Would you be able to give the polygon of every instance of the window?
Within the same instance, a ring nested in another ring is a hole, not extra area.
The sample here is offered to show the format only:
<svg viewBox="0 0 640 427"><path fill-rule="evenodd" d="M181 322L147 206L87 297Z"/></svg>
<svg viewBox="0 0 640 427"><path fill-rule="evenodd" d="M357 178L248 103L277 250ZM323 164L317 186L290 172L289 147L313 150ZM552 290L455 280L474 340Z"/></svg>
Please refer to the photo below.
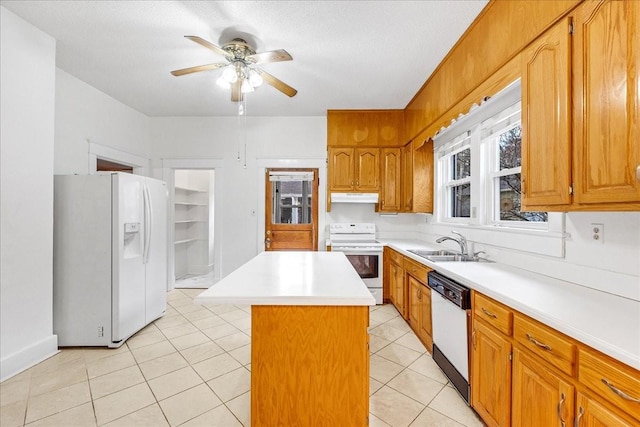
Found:
<svg viewBox="0 0 640 427"><path fill-rule="evenodd" d="M457 138L450 144L448 152L443 154L441 161L444 164L445 176L444 182L445 194L446 217L450 219L457 218L469 218L471 215L471 152L470 143L471 137L467 134L463 134Z"/></svg>
<svg viewBox="0 0 640 427"><path fill-rule="evenodd" d="M495 116L480 124L480 131L483 138L481 142L482 149L486 151L488 174L487 185L487 223L506 226L520 222L519 226L525 226L525 223L542 223L547 222L548 216L546 212L521 212L521 205L521 110L521 103L517 102Z"/></svg>
<svg viewBox="0 0 640 427"><path fill-rule="evenodd" d="M272 210L272 224L311 224L312 220L312 188L313 172L298 172L294 171L280 172L271 171L268 178L271 182Z"/></svg>
<svg viewBox="0 0 640 427"><path fill-rule="evenodd" d="M481 107L475 109L435 137L437 199L435 212L438 223L452 223L509 228L547 229L548 214L544 212L521 212L521 119L520 86L518 81Z"/></svg>

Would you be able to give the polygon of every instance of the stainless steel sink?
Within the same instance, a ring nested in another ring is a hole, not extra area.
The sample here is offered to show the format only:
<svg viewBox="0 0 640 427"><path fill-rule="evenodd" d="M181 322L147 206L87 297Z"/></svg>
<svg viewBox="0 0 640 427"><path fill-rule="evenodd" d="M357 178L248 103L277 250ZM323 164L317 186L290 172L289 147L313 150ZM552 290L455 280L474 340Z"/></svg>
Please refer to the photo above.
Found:
<svg viewBox="0 0 640 427"><path fill-rule="evenodd" d="M472 256L468 256L457 254L453 254L451 255L438 255L426 256L425 258L434 262L476 262L480 260Z"/></svg>
<svg viewBox="0 0 640 427"><path fill-rule="evenodd" d="M415 250L409 249L408 252L410 252L433 262L492 262L485 259L476 257L469 255L462 255L456 252L451 251L447 250L438 250L434 251L414 249Z"/></svg>
<svg viewBox="0 0 640 427"><path fill-rule="evenodd" d="M427 250L413 249L409 249L408 252L410 252L422 257L439 256L457 255L457 253L452 251L446 250L439 250L433 251Z"/></svg>

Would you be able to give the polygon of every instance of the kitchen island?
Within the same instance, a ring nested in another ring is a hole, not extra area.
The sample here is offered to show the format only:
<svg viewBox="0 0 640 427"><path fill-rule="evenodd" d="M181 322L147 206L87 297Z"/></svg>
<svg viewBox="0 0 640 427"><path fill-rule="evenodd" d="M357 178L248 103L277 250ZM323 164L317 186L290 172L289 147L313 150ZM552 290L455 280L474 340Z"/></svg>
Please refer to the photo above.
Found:
<svg viewBox="0 0 640 427"><path fill-rule="evenodd" d="M251 426L276 425L299 425L368 426L369 402L369 361L368 340L369 306L375 304L373 297L344 254L337 252L263 252L195 298L195 302L201 304L235 304L251 306L252 332L251 357Z"/></svg>

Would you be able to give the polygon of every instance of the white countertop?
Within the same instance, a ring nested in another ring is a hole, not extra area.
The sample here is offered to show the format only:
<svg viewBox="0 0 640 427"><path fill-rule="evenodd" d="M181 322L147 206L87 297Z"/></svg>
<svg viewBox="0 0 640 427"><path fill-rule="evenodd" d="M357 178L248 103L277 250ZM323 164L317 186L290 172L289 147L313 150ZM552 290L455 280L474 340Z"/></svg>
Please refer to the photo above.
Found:
<svg viewBox="0 0 640 427"><path fill-rule="evenodd" d="M286 252L263 252L252 259L196 297L194 302L201 304L281 305L297 305L364 306L375 305L375 301L368 289L344 254L340 252Z"/></svg>
<svg viewBox="0 0 640 427"><path fill-rule="evenodd" d="M640 370L640 302L610 294L546 276L498 263L468 262L431 262L406 250L411 249L423 249L432 250L443 249L421 241L407 240L378 239L390 247L419 262L430 267L470 288L490 297L630 366Z"/></svg>

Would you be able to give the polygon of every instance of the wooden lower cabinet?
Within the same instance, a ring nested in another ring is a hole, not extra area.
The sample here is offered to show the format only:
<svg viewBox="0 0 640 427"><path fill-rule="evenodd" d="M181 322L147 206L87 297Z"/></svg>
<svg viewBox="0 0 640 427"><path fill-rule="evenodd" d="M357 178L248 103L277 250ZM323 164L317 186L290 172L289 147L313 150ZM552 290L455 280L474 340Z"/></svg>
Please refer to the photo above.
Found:
<svg viewBox="0 0 640 427"><path fill-rule="evenodd" d="M597 427L640 426L640 372L500 303L473 291L473 320L471 354L471 405L488 426L537 427L541 426L578 427Z"/></svg>
<svg viewBox="0 0 640 427"><path fill-rule="evenodd" d="M396 308L404 318L407 318L407 313L405 299L404 269L400 266L392 262L389 267L389 283L391 299L392 302Z"/></svg>
<svg viewBox="0 0 640 427"><path fill-rule="evenodd" d="M367 330L369 323L369 308L365 306L261 306L252 306L251 383L251 426L258 426L367 426L369 414L369 335Z"/></svg>
<svg viewBox="0 0 640 427"><path fill-rule="evenodd" d="M576 411L576 416L575 427L637 427L639 422L628 419L599 402L599 401L580 392L577 394Z"/></svg>
<svg viewBox="0 0 640 427"><path fill-rule="evenodd" d="M431 291L429 287L419 281L411 275L407 275L409 298L409 321L410 325L418 337L424 344L428 351L431 352L433 343L432 338L431 299Z"/></svg>
<svg viewBox="0 0 640 427"><path fill-rule="evenodd" d="M525 427L553 426L558 425L573 425L574 401L574 386L552 370L537 361L525 351L515 347L513 352L512 379L512 426Z"/></svg>
<svg viewBox="0 0 640 427"><path fill-rule="evenodd" d="M471 393L471 405L482 418L489 427L504 427L510 425L511 409L511 340L497 331L474 318L472 336L472 370Z"/></svg>

